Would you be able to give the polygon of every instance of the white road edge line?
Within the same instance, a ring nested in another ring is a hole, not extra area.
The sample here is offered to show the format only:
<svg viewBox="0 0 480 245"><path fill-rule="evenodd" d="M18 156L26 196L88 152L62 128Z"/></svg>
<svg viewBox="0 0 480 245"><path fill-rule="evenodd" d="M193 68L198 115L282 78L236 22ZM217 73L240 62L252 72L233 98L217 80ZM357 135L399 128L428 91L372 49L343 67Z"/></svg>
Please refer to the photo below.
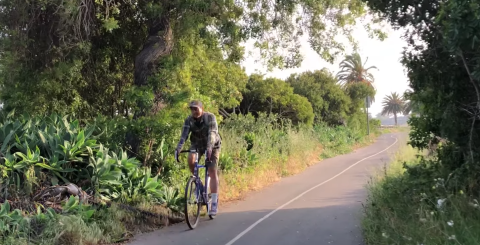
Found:
<svg viewBox="0 0 480 245"><path fill-rule="evenodd" d="M384 152L393 146L398 142L398 138L391 136L391 137L395 138L395 142L383 150L367 157L360 160L350 166L341 172L327 180L305 191L293 199L274 210L269 213L257 221L242 232L226 244L227 245L231 245L233 244L239 239L256 226L264 220L279 210L283 208L314 189L319 187L332 180L349 170L351 168L355 166L359 163L365 160Z"/></svg>

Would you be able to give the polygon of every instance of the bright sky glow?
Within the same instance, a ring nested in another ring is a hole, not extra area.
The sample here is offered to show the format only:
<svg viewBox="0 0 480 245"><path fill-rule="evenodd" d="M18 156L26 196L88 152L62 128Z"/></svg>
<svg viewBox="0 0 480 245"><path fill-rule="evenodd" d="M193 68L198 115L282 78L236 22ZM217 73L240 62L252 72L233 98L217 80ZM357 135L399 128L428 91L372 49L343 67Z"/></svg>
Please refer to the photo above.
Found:
<svg viewBox="0 0 480 245"><path fill-rule="evenodd" d="M369 38L366 31L360 23L354 30L354 35L359 45L359 52L363 62L368 58L366 66L375 66L379 69L371 71L375 78L374 86L377 90L375 101L371 106L369 110L373 116L380 112L382 108L381 102L386 95L392 92L397 92L402 95L404 91L408 89L408 79L400 61L402 54L403 48L407 46L406 42L401 39L402 30L395 31L386 23L388 38L383 41ZM290 74L316 70L326 67L335 75L339 70L339 65L343 57L338 57L333 65L321 59L319 55L309 47L309 45L305 38L302 42L302 53L304 60L300 68L283 70L275 70L271 72L266 72L266 69L262 69L260 64L254 62L254 58L246 58L242 64L249 75L257 71L266 74L266 77L275 77L283 79L287 78ZM249 51L248 46L254 42L247 44L247 52Z"/></svg>

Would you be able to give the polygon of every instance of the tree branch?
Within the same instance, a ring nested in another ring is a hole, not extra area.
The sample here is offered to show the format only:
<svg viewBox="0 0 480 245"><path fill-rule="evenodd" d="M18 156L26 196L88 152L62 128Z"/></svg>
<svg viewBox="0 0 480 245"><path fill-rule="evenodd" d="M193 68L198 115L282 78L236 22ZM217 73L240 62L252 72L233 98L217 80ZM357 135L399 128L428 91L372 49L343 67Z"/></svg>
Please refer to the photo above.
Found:
<svg viewBox="0 0 480 245"><path fill-rule="evenodd" d="M460 57L462 58L463 64L466 70L469 77L469 79L471 83L475 89L475 90L477 97L477 101L476 105L479 110L480 108L480 90L473 77L467 64L465 59L463 55L463 51L461 49L460 51Z"/></svg>
<svg viewBox="0 0 480 245"><path fill-rule="evenodd" d="M470 129L469 142L469 147L471 158L473 163L474 158L473 153L473 149L472 145L473 137L474 127L476 120L476 118L480 109L480 90L473 77L468 66L462 50L460 48L460 56L462 59L465 68L468 74L470 82L473 86L475 89L476 94L477 98L475 113L474 117L472 119L472 124Z"/></svg>

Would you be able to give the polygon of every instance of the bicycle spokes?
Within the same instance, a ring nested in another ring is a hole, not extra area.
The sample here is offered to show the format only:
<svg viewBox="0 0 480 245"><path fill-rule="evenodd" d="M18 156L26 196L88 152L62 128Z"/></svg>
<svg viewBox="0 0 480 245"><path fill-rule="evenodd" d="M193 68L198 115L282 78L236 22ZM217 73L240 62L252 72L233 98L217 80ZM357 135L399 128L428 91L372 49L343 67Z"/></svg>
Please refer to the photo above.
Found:
<svg viewBox="0 0 480 245"><path fill-rule="evenodd" d="M186 196L185 205L185 218L187 222L187 223L191 229L195 228L198 222L201 206L201 198L199 194L199 188L198 188L194 178L191 178L188 182L186 189L185 196Z"/></svg>

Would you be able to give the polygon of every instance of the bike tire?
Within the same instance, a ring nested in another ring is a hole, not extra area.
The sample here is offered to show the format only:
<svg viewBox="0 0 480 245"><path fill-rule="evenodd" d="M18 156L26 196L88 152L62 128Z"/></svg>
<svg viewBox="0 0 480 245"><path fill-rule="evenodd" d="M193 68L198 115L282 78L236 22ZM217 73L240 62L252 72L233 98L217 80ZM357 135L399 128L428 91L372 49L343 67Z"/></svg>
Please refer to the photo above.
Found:
<svg viewBox="0 0 480 245"><path fill-rule="evenodd" d="M197 200L196 207L197 205L197 210L195 214L195 222L190 221L189 202L190 198L195 198L195 193L190 193L192 188L191 189L192 183L194 187L195 185L195 192L198 188L198 187L194 177L190 177L187 183L185 190L185 199L184 208L185 218L186 222L190 229L195 229L199 221L200 217L200 213L202 205L200 196L197 196Z"/></svg>

